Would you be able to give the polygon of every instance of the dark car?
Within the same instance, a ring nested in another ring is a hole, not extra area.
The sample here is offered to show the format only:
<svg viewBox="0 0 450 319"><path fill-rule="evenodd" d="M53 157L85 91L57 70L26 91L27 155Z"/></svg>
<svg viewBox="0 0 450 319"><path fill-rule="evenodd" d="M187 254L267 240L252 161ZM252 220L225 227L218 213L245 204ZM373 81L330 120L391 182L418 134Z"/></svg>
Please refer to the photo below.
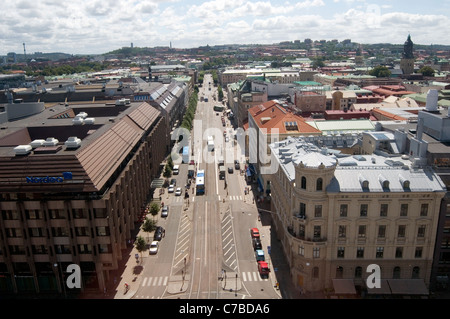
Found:
<svg viewBox="0 0 450 319"><path fill-rule="evenodd" d="M238 170L240 169L240 164L238 160L236 160L234 161L235 167L235 169Z"/></svg>
<svg viewBox="0 0 450 319"><path fill-rule="evenodd" d="M233 167L229 166L231 167L228 167L228 173L232 174L233 172Z"/></svg>
<svg viewBox="0 0 450 319"><path fill-rule="evenodd" d="M164 231L163 227L159 226L157 226L157 227L154 234L154 240L160 241L164 235Z"/></svg>
<svg viewBox="0 0 450 319"><path fill-rule="evenodd" d="M176 180L174 177L172 180L171 178L170 185L173 185L175 188L176 184Z"/></svg>
<svg viewBox="0 0 450 319"><path fill-rule="evenodd" d="M253 238L252 241L252 243L254 250L258 250L262 249L262 245L260 239L258 238Z"/></svg>

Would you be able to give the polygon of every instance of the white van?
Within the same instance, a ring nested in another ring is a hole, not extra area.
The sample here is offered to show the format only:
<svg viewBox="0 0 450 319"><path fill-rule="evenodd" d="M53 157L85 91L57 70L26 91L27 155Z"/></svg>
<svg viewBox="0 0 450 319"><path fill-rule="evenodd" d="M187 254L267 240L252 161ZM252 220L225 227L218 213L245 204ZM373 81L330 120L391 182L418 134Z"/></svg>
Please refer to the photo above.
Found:
<svg viewBox="0 0 450 319"><path fill-rule="evenodd" d="M174 175L178 175L179 173L179 165L174 165L173 168L173 173Z"/></svg>

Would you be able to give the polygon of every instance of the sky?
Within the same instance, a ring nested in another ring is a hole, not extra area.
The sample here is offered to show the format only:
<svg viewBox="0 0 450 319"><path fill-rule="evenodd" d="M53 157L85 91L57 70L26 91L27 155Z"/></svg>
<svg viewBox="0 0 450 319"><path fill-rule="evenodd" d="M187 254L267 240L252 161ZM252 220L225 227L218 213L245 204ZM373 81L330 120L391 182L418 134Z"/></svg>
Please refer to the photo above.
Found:
<svg viewBox="0 0 450 319"><path fill-rule="evenodd" d="M0 55L5 55L9 52L23 53L23 42L28 53L41 52L60 52L72 54L100 54L132 45L139 47L171 46L175 48L192 48L206 45L239 44L270 44L309 38L313 40L350 40L360 43L384 43L403 44L410 33L414 44L450 44L450 0L380 0L376 1L358 0L302 0L298 1L284 0L209 0L203 1L181 0L51 0L0 0Z"/></svg>

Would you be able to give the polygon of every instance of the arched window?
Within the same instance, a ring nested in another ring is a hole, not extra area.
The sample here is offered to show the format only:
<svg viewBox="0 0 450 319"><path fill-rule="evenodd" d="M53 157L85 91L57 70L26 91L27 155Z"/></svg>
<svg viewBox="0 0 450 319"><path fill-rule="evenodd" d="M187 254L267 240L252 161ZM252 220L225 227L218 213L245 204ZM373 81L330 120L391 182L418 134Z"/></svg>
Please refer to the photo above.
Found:
<svg viewBox="0 0 450 319"><path fill-rule="evenodd" d="M359 266L355 268L355 278L362 278L362 267Z"/></svg>
<svg viewBox="0 0 450 319"><path fill-rule="evenodd" d="M312 273L312 277L315 278L319 278L319 267L314 267Z"/></svg>
<svg viewBox="0 0 450 319"><path fill-rule="evenodd" d="M321 191L323 188L323 180L322 178L318 178L316 182L316 191Z"/></svg>
<svg viewBox="0 0 450 319"><path fill-rule="evenodd" d="M343 277L343 268L342 266L338 266L336 269L336 278L338 279L342 279Z"/></svg>
<svg viewBox="0 0 450 319"><path fill-rule="evenodd" d="M393 273L393 279L400 279L401 275L400 277L401 270L400 272L400 267L396 266L395 268L394 266Z"/></svg>
<svg viewBox="0 0 450 319"><path fill-rule="evenodd" d="M306 177L302 176L301 181L301 187L302 189L306 189Z"/></svg>
<svg viewBox="0 0 450 319"><path fill-rule="evenodd" d="M415 266L412 271L412 277L410 278L415 279L419 279L420 272L420 268L416 266Z"/></svg>

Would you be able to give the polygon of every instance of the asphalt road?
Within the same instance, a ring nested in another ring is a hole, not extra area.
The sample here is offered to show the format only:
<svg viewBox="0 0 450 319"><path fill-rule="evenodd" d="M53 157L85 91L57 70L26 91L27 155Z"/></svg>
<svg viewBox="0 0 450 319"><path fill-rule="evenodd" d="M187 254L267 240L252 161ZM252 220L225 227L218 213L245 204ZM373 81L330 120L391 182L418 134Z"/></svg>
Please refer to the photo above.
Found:
<svg viewBox="0 0 450 319"><path fill-rule="evenodd" d="M168 218L162 218L158 215L158 224L164 227L166 231L165 237L161 240L157 255L146 255L136 268L140 277L139 287L134 298L226 299L230 298L247 299L281 299L280 291L274 288L277 281L275 270L271 272L268 279L261 278L258 272L255 256L251 241L250 228L259 226L266 258L271 268L271 261L268 248L271 244L270 225L263 225L258 218L258 213L252 194L244 191L248 186L240 171L234 169L234 160L239 159L242 167L245 162L239 147L234 141L233 130L227 118L225 128L222 124L221 115L214 111L213 106L220 103L214 100L213 96L217 96L217 89L208 83L213 80L211 76L205 75L204 87L200 88L199 96L208 96L208 102L199 102L195 119L194 131L190 139L190 146L198 169L205 169L206 194L197 196L192 191L194 183L188 191L189 199L166 192L163 196L163 201L170 206ZM187 164L181 164L179 175L175 175L178 187L182 187L184 192L187 179ZM221 155L224 159L226 168L233 167L233 172L227 172L224 180L219 179L218 160ZM208 152L206 139L210 135L215 135L215 148L213 152ZM178 285L176 289L169 289L170 285L176 279ZM228 142L225 141L224 130L229 138Z"/></svg>

